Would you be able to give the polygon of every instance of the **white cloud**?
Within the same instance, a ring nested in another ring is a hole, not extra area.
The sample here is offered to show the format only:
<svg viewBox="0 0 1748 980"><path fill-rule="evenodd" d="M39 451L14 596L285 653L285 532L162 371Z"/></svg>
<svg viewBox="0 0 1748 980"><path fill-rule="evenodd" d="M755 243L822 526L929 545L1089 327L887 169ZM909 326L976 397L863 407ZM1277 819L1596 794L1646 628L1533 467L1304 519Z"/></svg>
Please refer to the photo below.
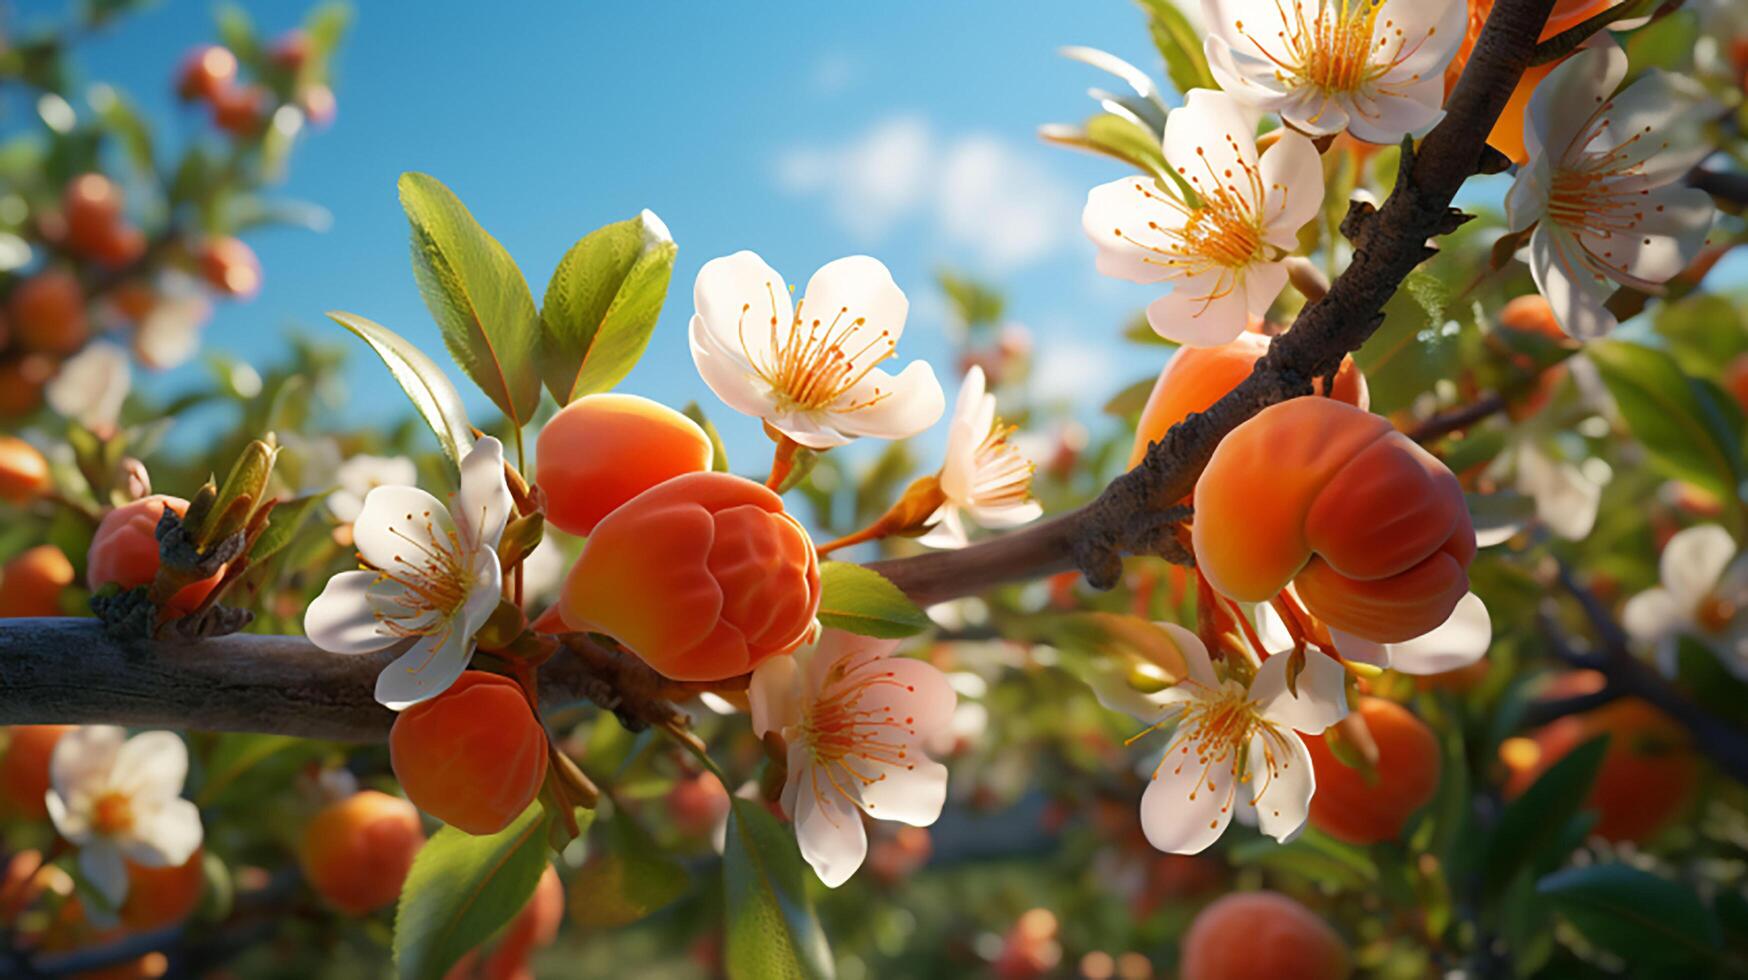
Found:
<svg viewBox="0 0 1748 980"><path fill-rule="evenodd" d="M1088 400L1106 398L1121 375L1112 349L1061 337L1049 337L1042 341L1033 361L1033 384L1037 397L1046 402L1066 402L1081 407L1097 407L1101 402Z"/></svg>
<svg viewBox="0 0 1748 980"><path fill-rule="evenodd" d="M1077 193L1045 168L1030 151L991 134L971 134L945 139L915 115L888 117L842 145L799 147L778 158L777 177L780 187L796 195L824 197L835 218L852 234L867 241L877 240L902 221L920 215L943 243L995 272L1026 266L1058 249L1078 228Z"/></svg>

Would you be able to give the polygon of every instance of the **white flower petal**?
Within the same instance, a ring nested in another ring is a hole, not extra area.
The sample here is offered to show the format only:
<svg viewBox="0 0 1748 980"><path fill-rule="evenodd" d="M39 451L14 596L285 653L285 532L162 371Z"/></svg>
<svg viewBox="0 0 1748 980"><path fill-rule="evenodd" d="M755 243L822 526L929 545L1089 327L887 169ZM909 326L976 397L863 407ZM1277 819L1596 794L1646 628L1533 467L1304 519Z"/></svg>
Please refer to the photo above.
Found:
<svg viewBox="0 0 1748 980"><path fill-rule="evenodd" d="M1153 848L1170 853L1199 854L1217 840L1231 821L1236 790L1232 759L1228 757L1206 766L1197 760L1193 747L1175 738L1143 794L1140 810L1140 817L1145 836Z"/></svg>
<svg viewBox="0 0 1748 980"><path fill-rule="evenodd" d="M386 486L370 490L355 526L355 542L359 553L368 564L378 569L393 570L411 564L422 564L432 550L450 547L450 535L456 531L448 510L436 497L416 487Z"/></svg>
<svg viewBox="0 0 1748 980"><path fill-rule="evenodd" d="M1249 698L1259 704L1258 711L1265 720L1310 734L1317 734L1347 715L1347 705L1344 668L1332 658L1317 651L1306 651L1304 667L1296 680L1297 695L1288 687L1287 676L1291 655L1277 654L1268 658L1259 668L1250 688Z"/></svg>
<svg viewBox="0 0 1748 980"><path fill-rule="evenodd" d="M1553 161L1565 160L1574 147L1574 141L1619 85L1627 70L1627 55L1617 46L1610 43L1581 49L1553 70L1533 91L1526 111L1525 144L1531 160L1547 154Z"/></svg>
<svg viewBox="0 0 1748 980"><path fill-rule="evenodd" d="M1543 221L1531 235L1529 264L1539 291L1548 301L1560 326L1568 335L1581 340L1590 340L1609 335L1619 323L1605 303L1615 290L1615 284L1598 274L1583 256L1582 248L1571 234L1553 222Z"/></svg>
<svg viewBox="0 0 1748 980"><path fill-rule="evenodd" d="M867 839L860 812L832 782L831 775L820 766L809 763L790 776L797 784L794 825L801 854L825 885L835 888L847 881L864 861L867 851Z"/></svg>
<svg viewBox="0 0 1748 980"><path fill-rule="evenodd" d="M187 749L181 738L169 731L150 731L135 736L122 745L115 756L112 781L115 788L139 801L159 801L172 799L180 795L188 773L189 761Z"/></svg>
<svg viewBox="0 0 1748 980"><path fill-rule="evenodd" d="M871 371L863 381L844 395L830 411L830 424L844 433L893 440L907 438L923 431L939 420L945 409L944 394L931 366L926 362L918 360L911 363L895 377L878 370ZM846 410L849 405L866 406Z"/></svg>
<svg viewBox="0 0 1748 980"><path fill-rule="evenodd" d="M1220 683L1213 669L1211 659L1206 647L1196 633L1175 623L1157 622L1157 626L1169 637L1182 657L1188 672L1188 679L1208 690L1217 689Z"/></svg>
<svg viewBox="0 0 1748 980"><path fill-rule="evenodd" d="M1268 231L1266 239L1270 244L1288 251L1297 250L1299 230L1320 213L1325 195L1321 164L1314 143L1299 133L1288 131L1282 133L1274 144L1262 153L1259 164L1265 190L1264 214Z"/></svg>
<svg viewBox="0 0 1748 980"><path fill-rule="evenodd" d="M768 359L776 336L786 335L794 320L792 301L785 280L755 253L743 250L732 255L711 260L702 267L695 281L694 356L698 354L697 336L702 333L714 341L716 350L744 352L743 356L755 362Z"/></svg>
<svg viewBox="0 0 1748 980"><path fill-rule="evenodd" d="M125 740L125 731L121 727L106 725L80 726L57 740L50 758L50 781L54 791L70 807L84 793L106 787Z"/></svg>
<svg viewBox="0 0 1748 980"><path fill-rule="evenodd" d="M1472 593L1466 593L1443 624L1422 636L1389 646L1390 668L1413 676L1443 673L1465 667L1477 661L1487 653L1492 641L1492 627L1490 615L1484 602Z"/></svg>
<svg viewBox="0 0 1748 980"><path fill-rule="evenodd" d="M478 440L460 464L460 486L454 518L466 544L472 549L497 547L514 505L507 482L502 444L495 437L485 437Z"/></svg>
<svg viewBox="0 0 1748 980"><path fill-rule="evenodd" d="M1736 542L1725 529L1718 525L1706 524L1685 529L1673 535L1665 546L1659 564L1661 581L1676 603L1687 609L1694 608L1716 587L1737 552Z"/></svg>
<svg viewBox="0 0 1748 980"><path fill-rule="evenodd" d="M1211 347L1228 343L1243 333L1249 319L1248 297L1242 285L1234 283L1231 272L1206 274L1180 281L1172 292L1148 305L1147 318L1154 331L1163 337L1190 347Z"/></svg>
<svg viewBox="0 0 1748 980"><path fill-rule="evenodd" d="M331 653L364 654L383 649L394 644L398 639L379 629L379 622L371 601L370 594L379 577L377 573L369 571L340 572L330 578L323 591L306 609L304 624L306 636L317 646Z"/></svg>
<svg viewBox="0 0 1748 980"><path fill-rule="evenodd" d="M408 650L379 673L374 694L377 701L392 710L399 711L444 692L458 679L468 665L473 644L472 636L457 628L432 636L422 637Z"/></svg>
<svg viewBox="0 0 1748 980"><path fill-rule="evenodd" d="M918 543L926 547L947 550L962 548L969 544L969 538L959 507L951 503L947 503L937 510L933 518L934 522L929 531L916 539Z"/></svg>
<svg viewBox="0 0 1748 980"><path fill-rule="evenodd" d="M862 806L872 818L928 827L938 819L946 799L948 771L944 765L925 758L920 758L908 766L853 764L854 773L875 780L861 786L859 795ZM920 749L912 748L911 755L920 754ZM938 730L945 733L949 728L943 727Z"/></svg>
<svg viewBox="0 0 1748 980"><path fill-rule="evenodd" d="M116 845L106 839L94 839L84 844L79 850L78 865L83 876L112 907L119 907L126 897L128 890L128 877L123 857Z"/></svg>
<svg viewBox="0 0 1748 980"><path fill-rule="evenodd" d="M748 689L748 698L754 735L761 738L768 732L780 732L788 726L798 723L801 718L801 670L793 655L781 655L768 658L759 664L751 674Z"/></svg>
<svg viewBox="0 0 1748 980"><path fill-rule="evenodd" d="M1266 313L1287 284L1289 276L1285 263L1256 263L1245 269L1243 280L1246 294L1247 324L1250 316L1260 317Z"/></svg>
<svg viewBox="0 0 1748 980"><path fill-rule="evenodd" d="M1315 773L1311 758L1302 740L1290 732L1267 734L1260 732L1252 737L1249 749L1253 800L1260 830L1283 844L1291 839L1306 825L1309 804L1315 792Z"/></svg>
<svg viewBox="0 0 1748 980"><path fill-rule="evenodd" d="M1232 96L1217 90L1191 89L1185 96L1185 106L1169 113L1164 133L1163 147L1166 158L1173 170L1199 194L1212 195L1224 187L1246 199L1251 198L1251 185L1244 175L1257 173L1258 163L1254 134L1241 129L1245 117Z"/></svg>
<svg viewBox="0 0 1748 980"><path fill-rule="evenodd" d="M1152 283L1175 277L1178 273L1155 248L1159 246L1160 234L1150 225L1155 224L1168 231L1180 228L1184 222L1183 209L1166 204L1168 198L1175 201L1175 189L1161 189L1152 178L1127 177L1094 187L1089 193L1082 215L1082 229L1097 246L1096 267L1101 274L1137 283Z"/></svg>
<svg viewBox="0 0 1748 980"><path fill-rule="evenodd" d="M895 345L902 335L908 311L908 300L882 262L864 254L837 259L821 267L809 281L804 292L800 312L802 330L818 329L840 339L837 344L847 353L854 353L882 338Z"/></svg>
<svg viewBox="0 0 1748 980"><path fill-rule="evenodd" d="M1666 589L1658 587L1640 593L1630 598L1623 606L1621 615L1622 625L1629 635L1643 643L1658 643L1671 638L1686 625L1691 614L1691 607L1684 608Z"/></svg>
<svg viewBox="0 0 1748 980"><path fill-rule="evenodd" d="M170 867L183 865L201 845L204 835L199 811L195 804L185 799L173 798L143 807L136 807L132 839L122 844L126 856L137 864L147 867Z"/></svg>

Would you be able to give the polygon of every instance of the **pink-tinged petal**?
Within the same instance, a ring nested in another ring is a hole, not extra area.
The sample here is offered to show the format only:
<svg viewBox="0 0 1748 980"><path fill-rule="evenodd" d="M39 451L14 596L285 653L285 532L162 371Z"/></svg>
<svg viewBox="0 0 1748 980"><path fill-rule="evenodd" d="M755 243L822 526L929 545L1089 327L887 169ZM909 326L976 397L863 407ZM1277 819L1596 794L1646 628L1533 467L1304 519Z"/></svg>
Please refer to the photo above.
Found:
<svg viewBox="0 0 1748 980"><path fill-rule="evenodd" d="M1267 721L1310 734L1319 734L1347 714L1345 671L1336 660L1320 652L1308 651L1304 658L1304 666L1296 680L1296 692L1289 686L1287 676L1292 658L1289 654L1277 654L1268 658L1259 668L1249 690L1250 699L1258 704L1258 712Z"/></svg>
<svg viewBox="0 0 1748 980"><path fill-rule="evenodd" d="M1681 604L1665 588L1655 587L1630 598L1622 608L1622 625L1633 638L1645 643L1658 643L1671 638L1685 626L1691 617L1692 609Z"/></svg>
<svg viewBox="0 0 1748 980"><path fill-rule="evenodd" d="M767 360L779 337L787 336L794 319L791 296L784 279L755 253L745 250L707 262L700 271L694 285L695 314L693 328L694 338L701 334L713 341L713 350L743 352L743 357L756 361ZM696 358L699 346L695 339L693 347Z"/></svg>
<svg viewBox="0 0 1748 980"><path fill-rule="evenodd" d="M748 697L753 733L761 739L768 732L779 732L801 720L801 671L795 657L790 655L779 655L767 659L754 669L749 682Z"/></svg>
<svg viewBox="0 0 1748 980"><path fill-rule="evenodd" d="M1406 135L1420 136L1431 129L1443 116L1444 81L1441 73L1434 72L1414 83L1390 86L1389 94L1374 91L1356 93L1344 102L1349 115L1347 130L1352 136L1363 141L1385 145L1397 143Z"/></svg>
<svg viewBox="0 0 1748 980"><path fill-rule="evenodd" d="M1204 53L1215 81L1224 91L1248 105L1264 109L1274 109L1291 100L1294 96L1281 88L1273 72L1275 66L1251 53L1247 42L1236 48L1224 37L1215 35L1207 38L1204 44Z"/></svg>
<svg viewBox="0 0 1748 980"><path fill-rule="evenodd" d="M1261 155L1259 164L1265 191L1263 212L1267 229L1266 240L1278 248L1290 251L1297 250L1299 231L1320 213L1325 195L1321 164L1314 143L1299 133L1286 131Z"/></svg>
<svg viewBox="0 0 1748 980"><path fill-rule="evenodd" d="M1685 529L1673 535L1665 546L1659 562L1660 575L1664 586L1677 603L1688 608L1696 607L1717 585L1737 552L1736 542L1725 529L1718 525L1706 524Z"/></svg>
<svg viewBox="0 0 1748 980"><path fill-rule="evenodd" d="M191 801L173 797L147 806L136 805L132 838L122 844L125 855L137 864L148 867L173 867L185 863L201 845L204 836L199 810Z"/></svg>
<svg viewBox="0 0 1748 980"><path fill-rule="evenodd" d="M1390 668L1406 674L1417 675L1439 674L1469 666L1483 657L1491 646L1492 628L1490 615L1484 602L1473 593L1467 593L1457 604L1445 623L1420 637L1390 646Z"/></svg>
<svg viewBox="0 0 1748 980"><path fill-rule="evenodd" d="M142 802L173 799L181 794L188 772L189 760L187 749L180 737L169 731L153 731L139 734L125 742L116 753L111 784L117 789Z"/></svg>
<svg viewBox="0 0 1748 980"><path fill-rule="evenodd" d="M1175 189L1163 190L1152 178L1136 176L1124 178L1094 187L1089 193L1082 215L1082 228L1097 247L1096 266L1101 274L1133 282L1148 283L1162 281L1180 275L1170 256L1162 253L1166 240L1164 232L1179 230L1185 222L1187 212L1175 199Z"/></svg>
<svg viewBox="0 0 1748 980"><path fill-rule="evenodd" d="M870 817L922 827L932 825L939 817L946 799L948 771L944 765L924 758L920 758L908 766L851 764L851 777L858 775L871 781L861 784L859 795L861 804ZM913 749L911 753L920 755L920 750Z"/></svg>
<svg viewBox="0 0 1748 980"><path fill-rule="evenodd" d="M802 332L816 330L840 339L838 345L849 355L870 345L884 341L883 346L895 345L902 335L908 311L908 300L883 263L869 256L859 255L837 259L820 268L808 282L799 311Z"/></svg>
<svg viewBox="0 0 1748 980"><path fill-rule="evenodd" d="M1289 276L1285 263L1259 263L1249 267L1244 274L1247 310L1250 315L1260 317L1266 313L1286 286Z"/></svg>
<svg viewBox="0 0 1748 980"><path fill-rule="evenodd" d="M372 605L371 593L380 576L370 571L340 572L330 578L322 593L307 607L303 623L306 635L316 646L331 653L362 654L378 651L394 644L397 638L379 629L379 621Z"/></svg>
<svg viewBox="0 0 1748 980"><path fill-rule="evenodd" d="M1668 187L1658 189L1639 199L1638 205L1643 216L1628 233L1619 236L1616 247L1618 254L1610 262L1632 278L1648 283L1662 283L1672 279L1691 264L1703 247L1717 211L1709 194L1695 188Z"/></svg>
<svg viewBox="0 0 1748 980"><path fill-rule="evenodd" d="M722 342L709 333L702 317L694 315L689 325L689 343L695 365L703 380L722 401L734 410L753 417L761 417L772 413L774 404L768 389L759 379L753 366L740 351L723 348Z"/></svg>
<svg viewBox="0 0 1748 980"><path fill-rule="evenodd" d="M1307 823L1309 803L1315 793L1316 781L1312 760L1302 740L1290 732L1260 732L1251 738L1249 753L1251 772L1249 797L1254 805L1260 831L1284 844L1294 837Z"/></svg>
<svg viewBox="0 0 1748 980"><path fill-rule="evenodd" d="M847 434L894 440L913 436L934 425L946 410L944 393L932 367L926 362L919 360L909 364L895 377L876 369L842 397L829 409L829 425Z"/></svg>
<svg viewBox="0 0 1748 980"><path fill-rule="evenodd" d="M794 825L801 854L825 885L835 888L847 881L864 861L867 851L867 838L860 811L833 781L833 775L823 766L807 763L800 774L795 799Z"/></svg>
<svg viewBox="0 0 1748 980"><path fill-rule="evenodd" d="M1152 846L1164 852L1184 854L1200 853L1217 840L1231 821L1236 789L1232 755L1206 765L1198 759L1187 739L1175 738L1143 794L1140 810L1140 817L1145 836Z"/></svg>
<svg viewBox="0 0 1748 980"><path fill-rule="evenodd" d="M1577 139L1619 85L1627 69L1626 55L1618 46L1605 42L1579 51L1557 67L1535 88L1526 111L1525 143L1531 160L1546 155L1557 166L1578 151Z"/></svg>
<svg viewBox="0 0 1748 980"><path fill-rule="evenodd" d="M901 737L904 741L926 742L933 734L950 729L957 702L957 696L945 674L931 664L920 660L902 657L887 657L856 670L846 678L847 683L879 682L870 684L861 701L868 707L884 707L914 733Z"/></svg>
<svg viewBox="0 0 1748 980"><path fill-rule="evenodd" d="M460 464L460 487L454 517L465 542L472 548L496 548L513 508L513 500L506 481L503 448L498 439L489 436L481 438Z"/></svg>
<svg viewBox="0 0 1748 980"><path fill-rule="evenodd" d="M1208 197L1224 191L1253 204L1259 204L1250 176L1258 173L1258 161L1254 135L1241 127L1245 117L1237 102L1224 92L1206 89L1193 89L1186 94L1186 104L1168 115L1164 135L1164 153L1171 168L1199 194Z"/></svg>
<svg viewBox="0 0 1748 980"><path fill-rule="evenodd" d="M918 538L918 543L926 547L947 550L963 548L969 544L969 539L960 508L954 504L948 503L939 508L933 518L935 522L928 532Z"/></svg>
<svg viewBox="0 0 1748 980"><path fill-rule="evenodd" d="M1231 273L1223 271L1199 276L1180 282L1172 292L1148 305L1147 316L1150 326L1163 337L1190 347L1213 347L1228 343L1243 333L1249 319L1248 296L1241 283L1235 283Z"/></svg>

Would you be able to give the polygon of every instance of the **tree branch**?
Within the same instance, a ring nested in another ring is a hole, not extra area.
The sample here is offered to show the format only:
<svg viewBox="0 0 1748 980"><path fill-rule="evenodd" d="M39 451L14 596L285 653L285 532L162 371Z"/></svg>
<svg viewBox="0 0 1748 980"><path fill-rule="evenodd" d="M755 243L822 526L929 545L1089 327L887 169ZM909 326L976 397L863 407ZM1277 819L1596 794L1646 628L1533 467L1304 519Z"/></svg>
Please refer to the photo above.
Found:
<svg viewBox="0 0 1748 980"><path fill-rule="evenodd" d="M1451 232L1467 218L1449 207L1458 189L1488 158L1485 140L1530 59L1554 0L1499 0L1446 106L1446 116L1403 161L1398 184L1380 209L1356 205L1342 226L1354 247L1354 258L1324 296L1306 306L1291 330L1274 340L1249 377L1207 411L1190 416L1167 432L1138 467L1113 481L1093 503L1049 521L962 550L874 563L876 568L922 605L971 594L994 586L1078 568L1094 586L1109 587L1119 579L1123 555L1149 551L1159 543L1172 507L1189 494L1216 446L1234 427L1269 405L1311 392L1314 378L1329 375L1379 327L1384 305L1411 271L1434 252L1427 240ZM301 638L240 635L183 644L127 645L107 638L93 619L0 622L0 724L105 722L145 726L271 732L344 741L384 738L393 716L373 701L374 677L394 654L353 657L328 654ZM542 705L549 710L590 696L636 723L659 723L660 701L684 693L632 658L588 643L576 644L542 668Z"/></svg>

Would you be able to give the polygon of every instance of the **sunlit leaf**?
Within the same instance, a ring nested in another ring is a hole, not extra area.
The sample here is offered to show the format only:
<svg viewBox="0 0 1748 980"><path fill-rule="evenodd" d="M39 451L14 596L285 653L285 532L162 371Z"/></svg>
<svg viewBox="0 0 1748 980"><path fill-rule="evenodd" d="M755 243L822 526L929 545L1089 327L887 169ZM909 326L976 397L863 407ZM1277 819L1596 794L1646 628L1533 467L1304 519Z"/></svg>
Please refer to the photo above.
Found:
<svg viewBox="0 0 1748 980"><path fill-rule="evenodd" d="M361 338L378 354L411 401L415 409L435 434L445 453L458 464L474 441L459 394L440 367L417 347L394 332L363 317L343 312L329 312L329 317Z"/></svg>
<svg viewBox="0 0 1748 980"><path fill-rule="evenodd" d="M826 627L874 637L895 638L912 635L929 627L930 622L922 610L894 585L877 572L863 566L842 562L826 562L821 566L822 596L818 617Z"/></svg>
<svg viewBox="0 0 1748 980"><path fill-rule="evenodd" d="M513 919L531 897L548 863L544 809L537 801L500 833L477 837L451 827L443 827L420 849L403 887L395 919L394 950L401 977L407 980L440 980L454 963Z"/></svg>
<svg viewBox="0 0 1748 980"><path fill-rule="evenodd" d="M809 872L801 857L792 832L756 803L736 798L732 800L724 855L725 965L728 975L736 980L765 980L769 978L825 978L834 975L834 962L806 889Z"/></svg>
<svg viewBox="0 0 1748 980"><path fill-rule="evenodd" d="M644 211L638 217L601 227L575 244L559 263L548 286L540 314L542 324L540 369L547 388L561 405L587 394L608 390L626 376L642 354L660 315L678 250L665 225L652 212Z"/></svg>

